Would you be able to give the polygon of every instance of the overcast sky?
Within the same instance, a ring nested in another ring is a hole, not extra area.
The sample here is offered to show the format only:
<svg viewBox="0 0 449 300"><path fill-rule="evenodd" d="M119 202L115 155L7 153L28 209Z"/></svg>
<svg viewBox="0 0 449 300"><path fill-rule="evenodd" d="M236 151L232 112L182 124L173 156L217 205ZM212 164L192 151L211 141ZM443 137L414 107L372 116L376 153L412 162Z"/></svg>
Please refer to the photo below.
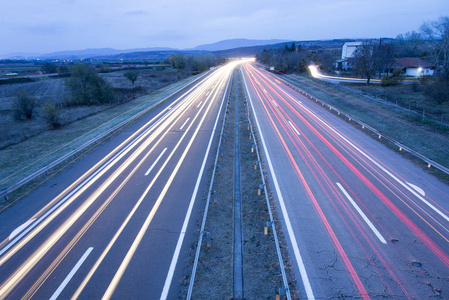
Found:
<svg viewBox="0 0 449 300"><path fill-rule="evenodd" d="M1 0L0 13L0 54L23 52L28 53L45 53L64 50L80 50L88 48L111 48L122 49L152 47L190 48L195 46L233 38L312 40L318 39L395 37L399 34L418 29L423 22L436 20L442 16L449 16L449 0L290 0L228 0L224 1L210 0L24 0Z"/></svg>

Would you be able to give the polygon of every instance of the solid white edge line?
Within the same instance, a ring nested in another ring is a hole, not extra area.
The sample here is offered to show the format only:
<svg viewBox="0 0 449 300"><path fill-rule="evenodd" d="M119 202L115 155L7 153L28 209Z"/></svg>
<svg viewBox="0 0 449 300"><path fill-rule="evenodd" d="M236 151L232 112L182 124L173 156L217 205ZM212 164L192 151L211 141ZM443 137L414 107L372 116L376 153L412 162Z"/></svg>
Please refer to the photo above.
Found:
<svg viewBox="0 0 449 300"><path fill-rule="evenodd" d="M149 176L148 175L152 170L161 158L167 149L168 148L164 148L164 149L160 154L158 157L153 163L145 174L145 176Z"/></svg>
<svg viewBox="0 0 449 300"><path fill-rule="evenodd" d="M260 126L257 116L253 108L253 116L254 116L262 144L273 181L276 192L281 209L287 229L288 234L291 242L304 287L308 299L315 299L305 267L293 230L285 204L278 182L271 160L271 158L265 143L265 140L262 132ZM248 96L252 107L254 107L250 93L248 92ZM248 88L245 77L243 76L244 81L246 89L249 91Z"/></svg>
<svg viewBox="0 0 449 300"><path fill-rule="evenodd" d="M376 228L374 225L368 218L344 188L339 182L336 182L337 185L346 197L357 211L360 215L377 237L383 244L387 244L386 240L384 238Z"/></svg>
<svg viewBox="0 0 449 300"><path fill-rule="evenodd" d="M51 300L56 300L57 298L72 278L87 258L93 249L93 247L89 247L86 251L64 280L53 294L50 299Z"/></svg>
<svg viewBox="0 0 449 300"><path fill-rule="evenodd" d="M187 123L190 119L191 118L187 118L187 119L184 123L180 128L181 131Z"/></svg>
<svg viewBox="0 0 449 300"><path fill-rule="evenodd" d="M292 128L296 133L299 137L301 134L299 132L289 120L288 122Z"/></svg>
<svg viewBox="0 0 449 300"><path fill-rule="evenodd" d="M174 273L180 253L181 248L185 235L197 194L201 180L202 174L203 174L209 153L220 115L227 92L229 81L226 87L225 92L222 101L211 135L201 167L194 190L189 205L188 209L175 250L169 269L164 285L160 299L163 300L167 299Z"/></svg>

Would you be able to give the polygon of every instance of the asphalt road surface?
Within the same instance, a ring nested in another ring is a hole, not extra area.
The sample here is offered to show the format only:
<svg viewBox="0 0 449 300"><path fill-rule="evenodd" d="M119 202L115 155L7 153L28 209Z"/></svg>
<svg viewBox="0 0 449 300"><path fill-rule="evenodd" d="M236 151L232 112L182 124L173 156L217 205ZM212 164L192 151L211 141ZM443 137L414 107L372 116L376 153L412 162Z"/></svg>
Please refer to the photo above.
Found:
<svg viewBox="0 0 449 300"><path fill-rule="evenodd" d="M275 198L297 277L301 299L360 299L426 299L435 298L449 299L449 187L426 173L394 152L333 114L284 85L269 73L248 63L243 68L245 85L253 107L271 186Z"/></svg>
<svg viewBox="0 0 449 300"><path fill-rule="evenodd" d="M193 242L194 231L205 188L210 160L209 154L216 144L218 119L223 115L223 105L232 71L236 63L232 63L212 71L193 87L180 96L162 105L147 117L135 123L88 155L82 158L70 168L43 185L0 216L0 289L0 299L101 299L177 299L188 252Z"/></svg>

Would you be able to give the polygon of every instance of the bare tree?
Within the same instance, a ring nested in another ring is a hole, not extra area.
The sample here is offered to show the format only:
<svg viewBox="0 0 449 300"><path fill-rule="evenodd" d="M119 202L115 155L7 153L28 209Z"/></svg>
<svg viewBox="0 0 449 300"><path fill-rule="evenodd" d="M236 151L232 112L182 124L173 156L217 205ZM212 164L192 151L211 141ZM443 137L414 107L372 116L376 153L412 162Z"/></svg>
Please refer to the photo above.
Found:
<svg viewBox="0 0 449 300"><path fill-rule="evenodd" d="M436 65L443 67L446 71L449 67L449 17L445 16L446 17L440 17L438 21L428 22L424 23L421 27L421 31L426 38L428 42L434 53L434 60Z"/></svg>
<svg viewBox="0 0 449 300"><path fill-rule="evenodd" d="M376 74L377 67L374 55L374 51L375 45L373 40L367 40L362 43L362 45L355 50L354 54L356 61L356 70L358 74L366 78L369 85L372 76Z"/></svg>
<svg viewBox="0 0 449 300"><path fill-rule="evenodd" d="M414 31L410 31L403 35L402 34L398 35L396 39L398 44L399 49L401 53L401 56L406 57L419 57L421 53L421 51L420 47L422 44L422 35L418 32Z"/></svg>

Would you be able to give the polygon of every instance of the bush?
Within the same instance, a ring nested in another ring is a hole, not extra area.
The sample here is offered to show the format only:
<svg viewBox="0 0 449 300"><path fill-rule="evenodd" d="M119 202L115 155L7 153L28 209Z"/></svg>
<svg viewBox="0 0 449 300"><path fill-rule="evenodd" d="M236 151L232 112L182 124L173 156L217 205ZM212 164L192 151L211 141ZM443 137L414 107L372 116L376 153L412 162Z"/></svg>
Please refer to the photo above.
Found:
<svg viewBox="0 0 449 300"><path fill-rule="evenodd" d="M381 80L381 85L384 86L389 86L396 85L400 82L399 81L403 80L403 75L402 70L398 69L395 69L391 75L384 75Z"/></svg>
<svg viewBox="0 0 449 300"><path fill-rule="evenodd" d="M77 63L72 69L71 77L66 80L66 86L70 89L72 96L70 104L73 105L94 105L111 103L115 101L115 96L110 85L105 82L95 71L91 65Z"/></svg>
<svg viewBox="0 0 449 300"><path fill-rule="evenodd" d="M440 105L447 101L449 101L449 72L445 73L441 73L436 76L435 81L431 84L427 84L426 87L426 94L430 100L434 101L436 104Z"/></svg>
<svg viewBox="0 0 449 300"><path fill-rule="evenodd" d="M21 90L18 94L16 99L14 103L13 113L16 120L21 120L23 116L27 119L31 119L37 104L37 99L34 97L30 96L27 92Z"/></svg>
<svg viewBox="0 0 449 300"><path fill-rule="evenodd" d="M49 102L47 102L43 108L41 114L42 112L42 117L52 129L57 129L61 127L62 126L59 109L53 104Z"/></svg>

